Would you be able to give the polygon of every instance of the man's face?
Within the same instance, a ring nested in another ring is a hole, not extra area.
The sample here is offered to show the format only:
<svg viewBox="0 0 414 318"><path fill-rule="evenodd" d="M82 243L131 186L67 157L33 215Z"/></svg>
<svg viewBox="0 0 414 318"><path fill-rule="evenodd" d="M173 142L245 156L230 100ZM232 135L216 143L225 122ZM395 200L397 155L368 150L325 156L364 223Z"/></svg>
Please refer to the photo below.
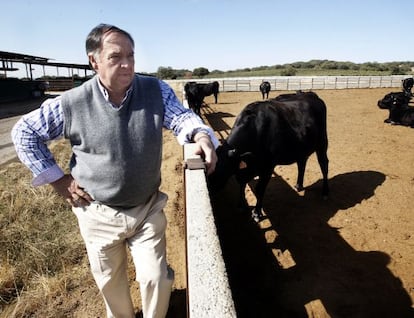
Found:
<svg viewBox="0 0 414 318"><path fill-rule="evenodd" d="M104 35L102 46L102 49L98 56L89 55L89 59L93 67L98 74L101 81L105 88L109 90L110 93L121 93L126 91L129 87L134 76L134 49L130 40L125 36L116 32L111 32Z"/></svg>

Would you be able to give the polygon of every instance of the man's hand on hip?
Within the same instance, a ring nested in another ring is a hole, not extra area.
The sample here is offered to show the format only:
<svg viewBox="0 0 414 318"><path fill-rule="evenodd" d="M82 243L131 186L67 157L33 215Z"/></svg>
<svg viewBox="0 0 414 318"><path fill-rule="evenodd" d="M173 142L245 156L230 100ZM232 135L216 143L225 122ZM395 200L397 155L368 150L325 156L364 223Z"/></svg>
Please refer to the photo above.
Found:
<svg viewBox="0 0 414 318"><path fill-rule="evenodd" d="M79 186L74 178L69 173L56 181L51 183L52 186L56 192L64 198L70 204L75 207L79 207L89 205L93 200L90 195L86 192Z"/></svg>

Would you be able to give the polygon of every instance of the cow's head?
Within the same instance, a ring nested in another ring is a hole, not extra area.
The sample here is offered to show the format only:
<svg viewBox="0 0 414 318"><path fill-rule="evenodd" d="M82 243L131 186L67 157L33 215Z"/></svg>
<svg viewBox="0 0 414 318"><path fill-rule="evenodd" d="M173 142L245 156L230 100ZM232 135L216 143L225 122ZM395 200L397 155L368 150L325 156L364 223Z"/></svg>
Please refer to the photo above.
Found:
<svg viewBox="0 0 414 318"><path fill-rule="evenodd" d="M198 88L197 87L197 83L193 81L189 82L187 82L184 86L184 90L187 95L187 96L196 95L197 93Z"/></svg>
<svg viewBox="0 0 414 318"><path fill-rule="evenodd" d="M254 168L254 155L250 152L241 153L239 150L229 145L226 141L216 149L218 159L215 171L208 176L209 186L211 190L216 190L223 187L232 175L236 175L237 179L242 182L247 182L253 178L255 169Z"/></svg>
<svg viewBox="0 0 414 318"><path fill-rule="evenodd" d="M402 92L399 92L395 93L390 93L386 95L385 95L383 99L379 100L377 104L380 109L388 109L390 110L396 107L399 107L408 105L410 98L406 96L407 95Z"/></svg>
<svg viewBox="0 0 414 318"><path fill-rule="evenodd" d="M411 93L411 91L414 85L414 78L407 78L403 80L403 88L404 92L412 94Z"/></svg>

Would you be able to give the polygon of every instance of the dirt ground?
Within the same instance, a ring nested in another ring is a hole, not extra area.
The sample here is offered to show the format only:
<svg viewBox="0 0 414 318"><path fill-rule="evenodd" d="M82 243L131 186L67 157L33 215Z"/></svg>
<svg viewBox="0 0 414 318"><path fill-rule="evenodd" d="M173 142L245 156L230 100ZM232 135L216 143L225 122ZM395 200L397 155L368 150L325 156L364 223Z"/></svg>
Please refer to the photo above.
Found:
<svg viewBox="0 0 414 318"><path fill-rule="evenodd" d="M254 223L248 214L237 210L237 184L231 179L225 189L212 198L221 242L237 311L239 317L414 317L413 303L414 297L414 224L412 203L414 198L414 153L413 148L414 130L406 127L388 125L383 122L389 113L378 108L376 103L391 89L356 89L352 90L327 90L315 91L327 104L328 114L329 158L330 162L329 179L331 191L330 198L325 202L321 197L321 174L314 154L309 160L305 175L305 191L299 194L293 189L296 179L296 165L278 166L265 194L264 211L267 218L258 224ZM203 115L207 123L214 128L219 138L226 138L237 114L250 102L261 99L260 93L220 93L218 105L211 98L207 98L208 106L203 108ZM248 189L246 195L251 206L256 202L253 191ZM284 92L271 92L271 98ZM254 190L254 180L250 186Z"/></svg>
<svg viewBox="0 0 414 318"><path fill-rule="evenodd" d="M305 192L297 193L293 188L296 178L296 165L277 167L265 193L264 210L266 218L257 225L248 214L237 209L237 185L232 178L223 190L212 197L218 231L238 317L258 318L267 317L413 317L414 285L414 224L412 203L414 199L414 172L413 129L385 124L384 120L388 114L376 106L377 100L394 89L357 89L353 90L328 90L314 91L327 103L330 170L329 177L331 193L327 201L321 199L321 174L314 154L309 160L305 175ZM162 190L170 196L166 211L169 224L167 232L169 261L176 274L168 317L186 317L185 237L182 150L171 133L165 131ZM212 96L205 99L207 106L202 108L203 119L216 131L219 140L227 137L237 115L248 103L261 99L260 92L224 92L219 95L218 104L214 104ZM72 296L63 302L74 302L76 311L66 316L81 317L103 317L104 306L93 283L90 279L82 290L73 291ZM138 286L133 281L133 267L130 265L132 290L137 308L139 308ZM254 190L248 189L246 195L251 206L255 204ZM272 91L270 97L285 93ZM249 185L254 189L254 181Z"/></svg>

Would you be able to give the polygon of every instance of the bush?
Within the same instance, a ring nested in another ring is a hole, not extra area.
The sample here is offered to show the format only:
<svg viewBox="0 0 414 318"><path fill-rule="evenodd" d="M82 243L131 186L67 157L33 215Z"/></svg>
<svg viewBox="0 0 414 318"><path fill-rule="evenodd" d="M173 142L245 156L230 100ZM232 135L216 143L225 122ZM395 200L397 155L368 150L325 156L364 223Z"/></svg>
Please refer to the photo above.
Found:
<svg viewBox="0 0 414 318"><path fill-rule="evenodd" d="M280 74L282 75L280 76L295 76L296 74L296 69L290 66L282 70Z"/></svg>

